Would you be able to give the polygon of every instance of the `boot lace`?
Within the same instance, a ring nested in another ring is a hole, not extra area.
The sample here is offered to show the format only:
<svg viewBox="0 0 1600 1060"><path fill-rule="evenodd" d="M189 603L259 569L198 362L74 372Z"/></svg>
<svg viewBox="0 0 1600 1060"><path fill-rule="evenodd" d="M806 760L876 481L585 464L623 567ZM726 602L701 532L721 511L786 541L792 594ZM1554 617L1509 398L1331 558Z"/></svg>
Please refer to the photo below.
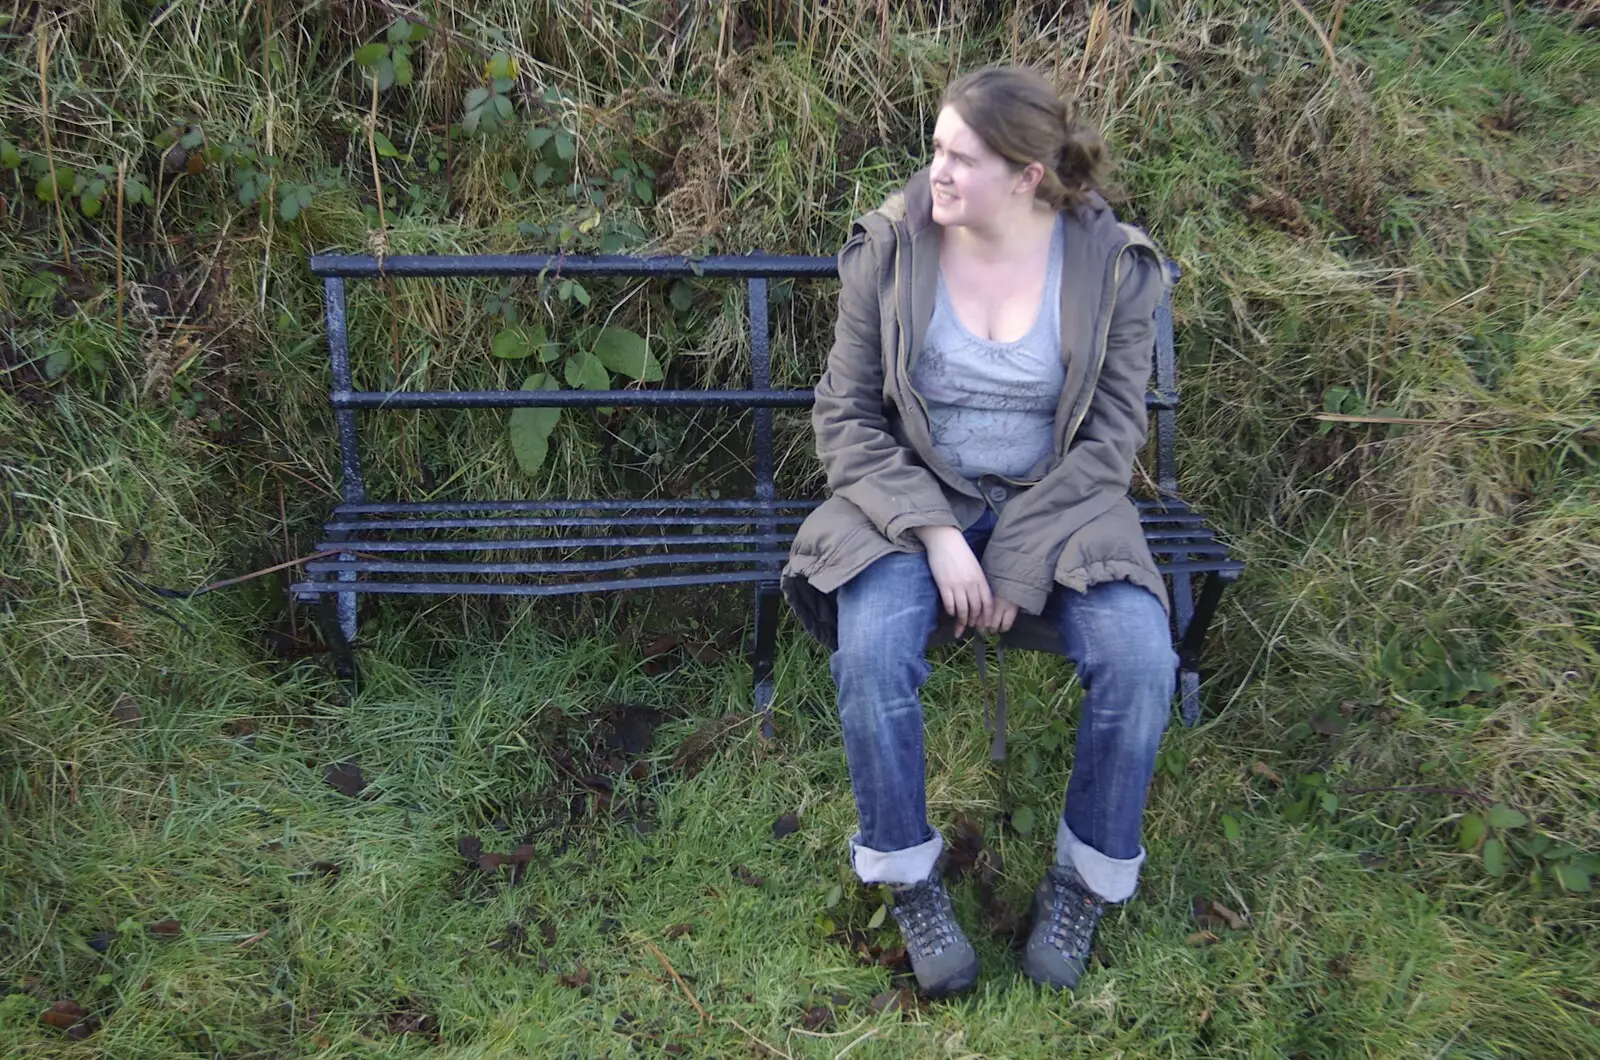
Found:
<svg viewBox="0 0 1600 1060"><path fill-rule="evenodd" d="M1046 911L1047 925L1046 937L1049 944L1069 958L1088 960L1096 925L1105 912L1105 904L1087 889L1075 872L1058 866L1050 869L1047 874L1051 892L1049 907Z"/></svg>
<svg viewBox="0 0 1600 1060"><path fill-rule="evenodd" d="M951 902L941 882L936 879L930 879L911 887L893 890L892 912L901 929L907 953L916 958L935 956L956 942L956 928Z"/></svg>

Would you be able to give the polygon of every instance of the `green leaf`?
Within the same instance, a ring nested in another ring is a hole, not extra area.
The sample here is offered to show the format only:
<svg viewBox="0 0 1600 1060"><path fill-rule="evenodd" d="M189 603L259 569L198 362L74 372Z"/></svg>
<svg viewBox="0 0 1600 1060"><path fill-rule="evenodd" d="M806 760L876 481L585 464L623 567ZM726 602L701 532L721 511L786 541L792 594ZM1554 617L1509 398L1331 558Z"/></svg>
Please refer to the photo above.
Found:
<svg viewBox="0 0 1600 1060"><path fill-rule="evenodd" d="M824 905L825 909L831 909L835 907L843 897L843 889L842 885L838 883L834 883L827 891L824 900Z"/></svg>
<svg viewBox="0 0 1600 1060"><path fill-rule="evenodd" d="M1509 829L1522 827L1528 823L1528 818L1523 814L1510 807L1502 801L1490 809L1488 816L1488 824L1497 829Z"/></svg>
<svg viewBox="0 0 1600 1060"><path fill-rule="evenodd" d="M515 194L519 192L521 188L521 180L517 173L508 169L503 171L500 176L501 182L508 192Z"/></svg>
<svg viewBox="0 0 1600 1060"><path fill-rule="evenodd" d="M557 155L561 160L570 161L574 159L576 154L576 142L574 136L569 132L563 129L557 131L554 136Z"/></svg>
<svg viewBox="0 0 1600 1060"><path fill-rule="evenodd" d="M885 921L888 911L888 906L880 904L868 922L868 930L875 930L881 927Z"/></svg>
<svg viewBox="0 0 1600 1060"><path fill-rule="evenodd" d="M509 121L513 115L513 108L509 99L503 95L493 95L493 104L500 119L504 121Z"/></svg>
<svg viewBox="0 0 1600 1060"><path fill-rule="evenodd" d="M56 198L56 184L47 174L38 179L35 185L35 195L42 202L53 202Z"/></svg>
<svg viewBox="0 0 1600 1060"><path fill-rule="evenodd" d="M472 89L465 98L464 105L465 109L470 110L478 108L488 100L490 94L488 90L480 87Z"/></svg>
<svg viewBox="0 0 1600 1060"><path fill-rule="evenodd" d="M1341 412L1345 402L1353 392L1349 388L1341 387L1329 387L1323 393L1323 407L1325 412L1336 414Z"/></svg>
<svg viewBox="0 0 1600 1060"><path fill-rule="evenodd" d="M383 42L372 42L356 50L354 58L357 64L368 69L373 68L389 54L389 49Z"/></svg>
<svg viewBox="0 0 1600 1060"><path fill-rule="evenodd" d="M673 307L679 311L686 311L692 306L693 294L692 287L685 281L680 280L673 283L669 289L669 300Z"/></svg>
<svg viewBox="0 0 1600 1060"><path fill-rule="evenodd" d="M297 195L290 193L282 196L279 205L279 215L282 220L288 222L294 221L302 209Z"/></svg>
<svg viewBox="0 0 1600 1060"><path fill-rule="evenodd" d="M15 144L6 140L0 140L0 167L11 169L19 168L21 162L21 155Z"/></svg>
<svg viewBox="0 0 1600 1060"><path fill-rule="evenodd" d="M379 156L391 158L400 157L400 153L389 138L382 132L374 131L373 135L374 145Z"/></svg>
<svg viewBox="0 0 1600 1060"><path fill-rule="evenodd" d="M396 71L394 63L391 58L385 58L377 64L375 71L377 86L380 91L385 91L394 86L396 79Z"/></svg>
<svg viewBox="0 0 1600 1060"><path fill-rule="evenodd" d="M1019 835L1028 836L1032 834L1036 821L1034 809L1028 806L1022 806L1012 814L1011 826Z"/></svg>
<svg viewBox="0 0 1600 1060"><path fill-rule="evenodd" d="M395 84L403 87L408 86L412 83L414 76L414 68L409 58L403 55L397 54L392 59Z"/></svg>
<svg viewBox="0 0 1600 1060"><path fill-rule="evenodd" d="M1458 843L1461 850L1470 852L1475 849L1486 833L1486 823L1481 816L1471 813L1463 815L1458 824Z"/></svg>
<svg viewBox="0 0 1600 1060"><path fill-rule="evenodd" d="M504 94L509 92L513 86L513 81L509 78L494 78L491 83L491 90L497 94Z"/></svg>
<svg viewBox="0 0 1600 1060"><path fill-rule="evenodd" d="M564 372L566 381L573 389L598 390L610 390L611 382L610 376L605 367L593 354L586 351L579 351L567 359Z"/></svg>
<svg viewBox="0 0 1600 1060"><path fill-rule="evenodd" d="M630 330L614 327L609 327L602 330L597 338L593 352L608 369L631 379L649 382L660 382L664 377L661 367L649 352L645 340Z"/></svg>
<svg viewBox="0 0 1600 1060"><path fill-rule="evenodd" d="M531 175L535 186L541 188L547 185L554 172L552 167L544 162L541 162L535 165Z"/></svg>
<svg viewBox="0 0 1600 1060"><path fill-rule="evenodd" d="M153 194L151 189L141 180L135 177L126 177L124 186L126 199L131 204L140 204L153 205Z"/></svg>
<svg viewBox="0 0 1600 1060"><path fill-rule="evenodd" d="M1506 871L1506 857L1504 845L1499 839L1489 839L1484 845L1481 854L1485 872L1492 876L1497 877L1503 876Z"/></svg>
<svg viewBox="0 0 1600 1060"><path fill-rule="evenodd" d="M1324 812L1329 814L1333 814L1338 810L1339 801L1336 794L1330 791L1322 791L1319 797L1320 804Z"/></svg>
<svg viewBox="0 0 1600 1060"><path fill-rule="evenodd" d="M1378 664L1380 674L1395 683L1401 682L1406 675L1402 657L1402 646L1397 635L1390 639L1381 652Z"/></svg>
<svg viewBox="0 0 1600 1060"><path fill-rule="evenodd" d="M591 304L591 298L585 287L577 281L572 281L572 296L582 305L586 307Z"/></svg>
<svg viewBox="0 0 1600 1060"><path fill-rule="evenodd" d="M513 326L502 329L491 339L491 352L496 357L509 360L525 359L539 350L546 340L545 329L541 326L535 326L530 329L520 326Z"/></svg>
<svg viewBox="0 0 1600 1060"><path fill-rule="evenodd" d="M542 150L553 135L553 130L542 127L535 127L528 130L525 137L527 145L530 149L536 152Z"/></svg>
<svg viewBox="0 0 1600 1060"><path fill-rule="evenodd" d="M1042 759L1037 748L1029 747L1024 756L1025 773L1029 777L1035 777L1042 771Z"/></svg>
<svg viewBox="0 0 1600 1060"><path fill-rule="evenodd" d="M1220 821L1225 839L1231 842L1240 840L1241 835L1241 827L1239 821L1233 816L1225 814L1221 816Z"/></svg>
<svg viewBox="0 0 1600 1060"><path fill-rule="evenodd" d="M514 73L514 67L510 56L503 51L493 54L487 65L487 72L490 78L511 78Z"/></svg>
<svg viewBox="0 0 1600 1060"><path fill-rule="evenodd" d="M1513 847L1530 858L1537 858L1550 851L1552 858L1560 858L1562 854L1551 850L1551 840L1549 836L1538 834L1526 837L1514 837L1512 841Z"/></svg>
<svg viewBox="0 0 1600 1060"><path fill-rule="evenodd" d="M1571 893L1589 893L1591 889L1591 883L1590 874L1577 866L1570 863L1562 863L1554 866L1554 874L1563 889Z"/></svg>
<svg viewBox="0 0 1600 1060"><path fill-rule="evenodd" d="M72 363L72 356L70 350L63 348L56 348L45 359L43 367L44 376L48 379L55 379L61 377L70 367Z"/></svg>
<svg viewBox="0 0 1600 1060"><path fill-rule="evenodd" d="M185 133L180 140L181 146L186 150L193 150L201 146L205 141L205 137L203 131L199 129L195 129Z"/></svg>
<svg viewBox="0 0 1600 1060"><path fill-rule="evenodd" d="M411 39L411 25L406 19L399 19L388 28L387 39L392 44L402 43Z"/></svg>
<svg viewBox="0 0 1600 1060"><path fill-rule="evenodd" d="M652 203L654 194L652 184L645 180L639 179L634 181L634 191L636 196L642 203L647 204Z"/></svg>
<svg viewBox="0 0 1600 1060"><path fill-rule="evenodd" d="M98 216L102 211L102 198L85 192L81 197L79 205L80 211L85 218L92 219Z"/></svg>
<svg viewBox="0 0 1600 1060"><path fill-rule="evenodd" d="M525 473L534 474L540 470L548 454L549 437L559 422L562 410L558 408L518 408L512 410L509 419L509 432L514 454L518 464ZM545 373L537 373L526 378L522 386L523 390L559 390L559 384Z"/></svg>

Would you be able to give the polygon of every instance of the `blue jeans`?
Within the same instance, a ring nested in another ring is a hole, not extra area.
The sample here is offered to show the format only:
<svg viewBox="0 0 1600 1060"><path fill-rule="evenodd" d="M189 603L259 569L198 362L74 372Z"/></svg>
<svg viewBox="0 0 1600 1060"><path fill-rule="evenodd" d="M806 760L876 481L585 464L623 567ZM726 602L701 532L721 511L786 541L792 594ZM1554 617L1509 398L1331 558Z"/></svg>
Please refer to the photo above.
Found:
<svg viewBox="0 0 1600 1060"><path fill-rule="evenodd" d="M1057 831L1056 863L1073 866L1092 890L1108 901L1121 901L1132 895L1145 854L1139 838L1146 797L1174 692L1177 663L1164 607L1151 592L1128 581L1097 584L1083 593L1057 586L1044 613L1060 631L1066 655L1074 661L1084 693L1072 770ZM850 841L852 864L863 883L911 884L927 878L943 846L942 836L927 822L922 707L917 693L931 672L925 647L943 607L924 552L888 554L837 591L839 647L830 660L860 829ZM992 511L965 533L975 553L980 556L995 523Z"/></svg>

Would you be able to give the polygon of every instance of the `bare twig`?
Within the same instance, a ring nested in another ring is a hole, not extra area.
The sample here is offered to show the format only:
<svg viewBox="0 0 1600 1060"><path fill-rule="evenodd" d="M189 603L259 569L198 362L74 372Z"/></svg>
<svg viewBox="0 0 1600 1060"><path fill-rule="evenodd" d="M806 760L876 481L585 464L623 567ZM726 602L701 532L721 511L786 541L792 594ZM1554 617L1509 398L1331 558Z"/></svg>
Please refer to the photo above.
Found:
<svg viewBox="0 0 1600 1060"><path fill-rule="evenodd" d="M646 939L644 944L653 954L675 981L686 998L696 1010L703 1022L709 1022L710 1018L664 953Z"/></svg>
<svg viewBox="0 0 1600 1060"><path fill-rule="evenodd" d="M50 131L48 94L47 87L48 30L53 26L53 22L36 27L40 109L40 121L58 228L65 265L69 271L73 268L69 244L64 222L64 209L61 201L62 195L55 166Z"/></svg>

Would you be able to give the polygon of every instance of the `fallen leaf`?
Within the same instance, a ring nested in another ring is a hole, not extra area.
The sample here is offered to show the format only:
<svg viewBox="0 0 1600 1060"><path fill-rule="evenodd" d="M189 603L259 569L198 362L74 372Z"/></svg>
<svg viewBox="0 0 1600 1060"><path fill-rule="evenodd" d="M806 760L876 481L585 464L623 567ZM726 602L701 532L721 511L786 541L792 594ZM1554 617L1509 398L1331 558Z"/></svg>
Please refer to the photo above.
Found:
<svg viewBox="0 0 1600 1060"><path fill-rule="evenodd" d="M1203 946L1213 944L1220 941L1219 937L1209 930L1201 930L1190 934L1185 938L1185 943L1190 946Z"/></svg>
<svg viewBox="0 0 1600 1060"><path fill-rule="evenodd" d="M1212 900L1211 905L1212 912L1223 918L1232 930L1244 930L1247 926L1247 922L1243 916L1219 902Z"/></svg>
<svg viewBox="0 0 1600 1060"><path fill-rule="evenodd" d="M101 953L107 952L116 936L114 931L104 930L92 933L86 940L89 947L95 951Z"/></svg>
<svg viewBox="0 0 1600 1060"><path fill-rule="evenodd" d="M325 774L325 779L328 784L347 796L356 797L365 789L366 781L358 764L351 760L330 765Z"/></svg>
<svg viewBox="0 0 1600 1060"><path fill-rule="evenodd" d="M665 938L669 940L674 940L686 935L692 935L693 931L693 924L685 922L672 925L667 928L665 932Z"/></svg>
<svg viewBox="0 0 1600 1060"><path fill-rule="evenodd" d="M692 649L693 658L703 665L712 666L720 664L724 658L724 653L709 641Z"/></svg>
<svg viewBox="0 0 1600 1060"><path fill-rule="evenodd" d="M325 877L336 877L342 873L342 865L333 861L323 860L311 862L308 869L312 872Z"/></svg>
<svg viewBox="0 0 1600 1060"><path fill-rule="evenodd" d="M784 814L777 818L772 827L772 834L775 839L781 839L800 830L800 821L798 815L792 812Z"/></svg>
<svg viewBox="0 0 1600 1060"><path fill-rule="evenodd" d="M1263 761L1258 760L1253 763L1251 770L1252 774L1263 778L1278 787L1284 786L1284 781L1281 776Z"/></svg>
<svg viewBox="0 0 1600 1060"><path fill-rule="evenodd" d="M111 713L119 725L129 728L139 727L142 719L142 713L137 699L131 694L127 692L121 692L116 698L111 709Z"/></svg>
<svg viewBox="0 0 1600 1060"><path fill-rule="evenodd" d="M754 874L745 864L741 864L735 869L734 873L741 882L749 886L756 887L763 885L766 881L764 877Z"/></svg>
<svg viewBox="0 0 1600 1060"><path fill-rule="evenodd" d="M461 836L456 843L458 851L464 859L476 863L483 853L482 840L475 836Z"/></svg>
<svg viewBox="0 0 1600 1060"><path fill-rule="evenodd" d="M832 1011L824 1005L812 1006L806 1010L802 1019L803 1028L810 1031L820 1031L832 1025L834 1017Z"/></svg>
<svg viewBox="0 0 1600 1060"><path fill-rule="evenodd" d="M898 944L890 947L883 948L876 958L876 963L884 967L904 966L907 971L911 968L907 959L907 952L903 944Z"/></svg>
<svg viewBox="0 0 1600 1060"><path fill-rule="evenodd" d="M873 997L869 1004L870 1010L875 1014L880 1014L886 1012L899 1012L903 1014L910 1011L915 1003L915 997L909 987L901 987L894 990L884 992Z"/></svg>
<svg viewBox="0 0 1600 1060"><path fill-rule="evenodd" d="M673 634L659 634L645 641L642 645L641 649L643 657L647 659L665 655L676 649L679 643L679 638Z"/></svg>
<svg viewBox="0 0 1600 1060"><path fill-rule="evenodd" d="M1309 724L1313 730L1321 735L1332 736L1343 734L1348 728L1348 721L1343 717L1318 714L1312 717Z"/></svg>
<svg viewBox="0 0 1600 1060"><path fill-rule="evenodd" d="M64 999L56 1002L40 1016L41 1021L52 1027L63 1030L68 1030L88 1018L90 1013L73 1000Z"/></svg>
<svg viewBox="0 0 1600 1060"><path fill-rule="evenodd" d="M1196 896L1191 903L1192 912L1197 925L1206 929L1226 927L1235 930L1244 930L1248 925L1244 918L1223 904L1202 896Z"/></svg>
<svg viewBox="0 0 1600 1060"><path fill-rule="evenodd" d="M182 932L181 923L174 918L149 925L148 930L153 937L170 938L179 936Z"/></svg>
<svg viewBox="0 0 1600 1060"><path fill-rule="evenodd" d="M650 763L645 760L640 760L633 765L629 770L628 774L629 778L635 781L642 781L647 779L651 770Z"/></svg>
<svg viewBox="0 0 1600 1060"><path fill-rule="evenodd" d="M590 972L584 965L579 965L572 973L560 976L558 980L561 985L571 988L580 989L588 985L590 978Z"/></svg>

